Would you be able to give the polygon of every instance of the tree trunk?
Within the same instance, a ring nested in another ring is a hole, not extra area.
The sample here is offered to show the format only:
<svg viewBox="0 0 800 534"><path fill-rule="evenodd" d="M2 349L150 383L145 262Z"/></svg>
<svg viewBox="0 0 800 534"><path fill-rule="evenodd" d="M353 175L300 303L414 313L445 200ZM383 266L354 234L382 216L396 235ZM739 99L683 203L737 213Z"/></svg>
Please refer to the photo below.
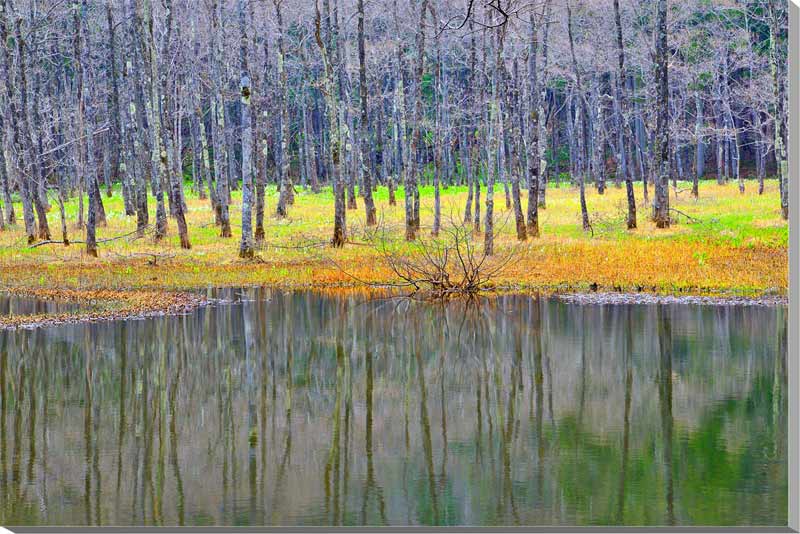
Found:
<svg viewBox="0 0 800 534"><path fill-rule="evenodd" d="M695 140L696 144L695 159L695 172L693 176L692 195L697 199L699 195L699 181L702 177L704 170L705 159L703 135L702 131L703 127L703 100L698 90L695 94L696 119L695 126Z"/></svg>
<svg viewBox="0 0 800 534"><path fill-rule="evenodd" d="M505 34L505 25L498 26L496 35L495 58L491 100L489 108L489 125L492 130L489 134L489 145L487 163L487 185L485 206L486 208L484 228L484 254L490 256L494 254L494 227L493 222L494 200L494 187L498 171L498 160L499 144L502 138L502 120L500 106L500 99L503 92L504 82L502 74L503 70L503 45Z"/></svg>
<svg viewBox="0 0 800 534"><path fill-rule="evenodd" d="M522 171L518 148L521 137L520 124L523 114L514 112L522 108L522 103L519 94L519 82L518 63L515 57L513 64L513 79L509 79L507 69L504 69L506 77L505 94L505 105L506 109L504 114L505 128L505 133L509 140L507 144L508 169L511 174L511 196L516 226L517 240L527 240L527 235L525 218L522 207L520 188L520 175ZM534 200L538 195L533 195Z"/></svg>
<svg viewBox="0 0 800 534"><path fill-rule="evenodd" d="M214 88L211 107L212 111L212 137L217 195L217 216L220 222L221 232L221 237L232 237L229 215L229 206L230 192L228 159L231 155L227 152L225 136L225 118L224 99L222 90L224 83L221 73L221 62L224 61L223 46L221 41L220 8L217 0L212 0L211 5L212 34L211 53L211 65Z"/></svg>
<svg viewBox="0 0 800 534"><path fill-rule="evenodd" d="M252 258L254 254L252 219L253 174L252 157L252 147L253 141L251 111L251 87L248 58L250 54L246 16L245 3L251 4L253 0L238 0L240 35L240 53L242 74L240 82L240 99L241 104L240 113L241 143L242 165L241 164L242 182L242 232L239 251L240 258Z"/></svg>
<svg viewBox="0 0 800 534"><path fill-rule="evenodd" d="M33 243L37 238L36 222L33 209L33 194L32 189L36 185L31 177L39 174L36 158L32 158L31 169L27 169L25 153L33 149L27 110L27 90L25 80L24 44L21 33L21 19L17 19L15 37L12 39L9 33L10 23L8 18L9 12L14 13L9 0L4 0L0 6L0 37L2 37L2 50L5 69L7 102L5 119L11 126L14 150L16 154L15 168L23 210L23 217L28 244ZM17 86L17 73L14 72L9 49L12 44L16 44L19 57L17 62L20 80Z"/></svg>
<svg viewBox="0 0 800 534"><path fill-rule="evenodd" d="M361 112L360 133L360 166L363 178L361 189L364 199L366 222L366 226L372 226L376 224L376 209L373 200L371 174L367 163L369 159L369 135L367 94L368 90L366 74L365 42L364 29L364 0L358 0L358 46L359 68L359 87Z"/></svg>
<svg viewBox="0 0 800 534"><path fill-rule="evenodd" d="M571 6L569 0L567 4L568 24L568 35L574 73L576 80L576 85L577 93L573 91L574 96L577 100L575 104L576 122L574 130L578 141L576 160L577 160L578 175L579 197L583 230L587 231L591 230L585 196L585 170L586 166L582 163L584 153L584 149L583 145L586 138L587 118L586 107L581 79L581 75L578 65L575 53Z"/></svg>
<svg viewBox="0 0 800 534"><path fill-rule="evenodd" d="M627 172L626 147L630 142L628 130L628 116L629 112L627 88L626 82L628 77L625 66L624 46L620 11L619 0L614 0L614 10L618 59L618 79L619 111L620 115L619 124L619 145L620 159L626 187L627 210L626 223L628 229L635 229L637 225L636 205L633 184L633 172Z"/></svg>
<svg viewBox="0 0 800 534"><path fill-rule="evenodd" d="M420 9L419 22L416 31L416 42L417 56L414 70L413 91L412 135L408 153L408 157L410 169L406 174L405 187L405 204L406 226L405 238L408 242L416 239L416 233L419 227L418 213L419 207L419 193L417 184L420 170L418 149L420 145L422 124L422 93L421 89L424 66L425 28L425 18L428 7L428 0L422 0Z"/></svg>
<svg viewBox="0 0 800 534"><path fill-rule="evenodd" d="M538 220L539 190L541 184L540 175L540 156L539 149L540 141L539 137L540 131L541 110L537 67L538 43L538 30L536 22L536 15L532 10L530 14L530 40L528 70L529 92L529 123L527 127L527 155L527 180L528 194L527 217L527 233L532 237L538 237L540 233ZM518 228L518 238L523 239Z"/></svg>
<svg viewBox="0 0 800 534"><path fill-rule="evenodd" d="M142 51L142 57L146 66L149 70L147 74L148 79L149 97L145 99L145 107L150 134L151 168L151 184L157 204L154 238L158 241L165 237L167 229L167 222L163 192L163 178L167 171L166 162L166 152L162 147L162 143L158 69L153 28L154 22L150 0L137 0L137 11L139 38Z"/></svg>
<svg viewBox="0 0 800 534"><path fill-rule="evenodd" d="M653 214L653 219L658 228L666 228L670 227L669 202L669 190L670 163L669 150L670 139L669 132L669 96L668 75L667 12L666 0L658 0L657 7L656 34L655 67L656 101L656 124L654 154L655 188Z"/></svg>
<svg viewBox="0 0 800 534"><path fill-rule="evenodd" d="M78 157L79 165L77 170L79 174L83 174L89 193L89 203L86 230L86 251L89 256L98 257L95 231L95 219L94 198L89 187L89 183L95 171L93 163L92 129L86 116L86 110L87 98L85 94L86 70L86 65L88 58L87 48L83 43L84 22L82 14L86 12L86 0L82 0L81 9L74 9L74 24L75 28L74 47L74 56L76 60L76 82L78 113L77 111L79 137L78 142Z"/></svg>
<svg viewBox="0 0 800 534"><path fill-rule="evenodd" d="M112 197L111 185L116 178L121 177L123 185L127 181L124 175L126 168L120 157L121 150L121 136L123 131L120 106L119 84L116 57L116 28L111 4L106 4L106 15L108 26L109 47L108 51L109 57L109 68L111 76L111 89L109 107L112 117L113 127L108 136L109 144L108 149L110 157L111 174L107 187L107 196Z"/></svg>
<svg viewBox="0 0 800 534"><path fill-rule="evenodd" d="M441 208L440 187L443 171L443 149L444 137L442 121L442 75L441 52L441 42L438 30L434 39L436 56L434 71L434 92L433 96L434 104L434 168L433 172L434 190L434 219L431 233L435 237L439 235L441 223ZM434 7L432 3L430 7L432 25L436 27L438 21Z"/></svg>
<svg viewBox="0 0 800 534"><path fill-rule="evenodd" d="M785 96L785 84L784 75L785 61L781 58L777 43L781 26L779 22L780 12L779 0L768 0L768 8L770 35L769 55L771 71L773 82L773 103L775 110L774 139L774 150L777 167L777 172L779 183L781 212L783 219L788 220L789 212L789 197L788 184L789 174L787 154L787 126Z"/></svg>
<svg viewBox="0 0 800 534"><path fill-rule="evenodd" d="M461 150L461 156L462 166L468 188L464 214L463 219L463 224L470 224L472 220L473 186L474 182L473 173L472 160L470 152L469 136L465 127L462 131Z"/></svg>
<svg viewBox="0 0 800 534"><path fill-rule="evenodd" d="M289 152L289 122L287 76L285 64L286 58L284 40L284 28L282 10L282 0L273 0L278 27L278 58L277 65L278 99L280 117L279 121L280 149L279 182L280 191L276 209L277 218L285 218L288 214L288 206L294 204L293 186L289 172L290 167Z"/></svg>
<svg viewBox="0 0 800 534"><path fill-rule="evenodd" d="M334 230L331 243L335 247L342 247L346 240L346 228L345 189L340 170L341 150L340 143L341 139L338 124L338 109L333 67L330 61L328 45L323 42L321 31L321 18L318 0L315 0L315 37L322 57L325 74L324 81L324 90L327 116L329 125L328 150L331 161L329 169L333 174L332 180L334 193ZM331 41L335 43L336 36L331 34Z"/></svg>
<svg viewBox="0 0 800 534"><path fill-rule="evenodd" d="M547 142L547 119L545 107L548 103L547 98L547 88L546 84L548 72L548 66L549 24L544 24L542 28L542 40L541 44L542 58L541 76L537 75L537 86L538 98L537 121L538 126L536 155L539 160L537 202L539 208L546 209L546 195L548 171L546 158ZM542 20L548 20L551 15L551 0L545 0L542 13ZM554 122L550 124L554 131L554 140L556 128ZM555 157L556 152L554 144L552 153ZM529 234L534 235L529 229ZM534 155L529 152L529 156Z"/></svg>

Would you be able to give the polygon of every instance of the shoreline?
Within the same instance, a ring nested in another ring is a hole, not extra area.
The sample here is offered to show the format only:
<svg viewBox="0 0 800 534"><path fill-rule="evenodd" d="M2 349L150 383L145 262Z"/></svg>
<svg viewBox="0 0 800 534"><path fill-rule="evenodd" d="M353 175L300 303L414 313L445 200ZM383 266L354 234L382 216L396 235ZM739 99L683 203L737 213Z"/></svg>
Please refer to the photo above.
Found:
<svg viewBox="0 0 800 534"><path fill-rule="evenodd" d="M86 303L88 309L65 313L0 316L0 331L5 330L33 329L70 324L142 319L170 315L178 315L190 313L201 307L208 305L212 301L200 295L189 292L140 290L75 290L71 289L59 290L48 289L44 290L25 288L2 288L0 295L27 297L48 301L56 301Z"/></svg>
<svg viewBox="0 0 800 534"><path fill-rule="evenodd" d="M209 289L254 289L259 288L289 291L315 291L334 294L377 294L389 290L390 286L349 284L296 285L292 286L273 284L250 285L223 285L185 290L165 289L133 289L115 290L67 289L36 289L24 287L8 287L0 289L0 295L34 298L38 300L86 303L88 309L65 313L0 316L0 330L34 329L71 324L144 319L154 317L184 315L215 303L231 303L224 300L206 297L200 293ZM705 306L781 307L789 306L787 295L732 296L689 294L662 294L650 292L576 291L561 292L565 288L532 288L495 286L477 295L488 298L505 295L519 295L537 298L550 298L569 304L606 306L623 305L682 305Z"/></svg>
<svg viewBox="0 0 800 534"><path fill-rule="evenodd" d="M663 295L647 293L624 293L596 292L591 293L569 293L553 295L559 300L566 303L588 305L685 305L708 306L779 307L788 307L788 297L781 295L766 295L759 297L733 297L689 295Z"/></svg>

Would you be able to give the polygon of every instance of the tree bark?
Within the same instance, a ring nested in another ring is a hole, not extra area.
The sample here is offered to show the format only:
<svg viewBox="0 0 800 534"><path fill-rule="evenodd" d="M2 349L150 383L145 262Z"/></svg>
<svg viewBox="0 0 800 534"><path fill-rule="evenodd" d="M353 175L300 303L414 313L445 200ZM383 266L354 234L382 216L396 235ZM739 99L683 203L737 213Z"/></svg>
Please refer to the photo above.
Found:
<svg viewBox="0 0 800 534"><path fill-rule="evenodd" d="M240 83L241 112L240 116L242 163L241 167L242 179L242 232L239 250L239 257L244 258L252 258L254 254L252 219L252 198L253 186L252 147L253 141L251 111L251 84L249 74L249 44L245 4L250 4L253 0L238 0L240 35L240 52L242 73Z"/></svg>
<svg viewBox="0 0 800 534"><path fill-rule="evenodd" d="M666 0L657 0L655 64L656 104L656 120L655 143L653 151L654 157L655 185L653 219L658 228L666 228L670 227L669 202L669 189L670 166L669 147L670 143L669 126L669 95L668 72L667 21L667 11Z"/></svg>
<svg viewBox="0 0 800 534"><path fill-rule="evenodd" d="M425 19L428 6L428 0L422 0L419 15L419 22L416 32L416 42L417 56L414 70L413 97L412 134L408 157L410 166L409 172L406 173L405 188L405 225L406 229L405 238L409 242L415 240L420 221L418 220L419 206L419 193L417 184L420 171L419 169L418 148L420 144L422 124L422 93L421 89L424 66L425 38Z"/></svg>
<svg viewBox="0 0 800 534"><path fill-rule="evenodd" d="M777 167L777 172L779 183L781 212L783 219L788 220L789 213L787 141L787 126L785 96L784 62L780 56L777 43L779 37L781 10L779 6L779 0L768 0L768 10L770 33L769 55L771 71L773 82L774 130L774 150Z"/></svg>
<svg viewBox="0 0 800 534"><path fill-rule="evenodd" d="M212 0L211 5L212 34L211 39L211 66L214 88L214 94L212 98L212 136L215 174L218 204L217 213L221 229L221 237L232 237L229 214L229 206L230 192L228 159L231 155L227 152L225 136L225 115L223 90L224 84L221 71L221 64L224 60L222 41L220 37L221 29L219 7L218 0Z"/></svg>
<svg viewBox="0 0 800 534"><path fill-rule="evenodd" d="M85 92L87 52L83 40L84 25L82 13L86 11L86 0L82 0L79 7L76 1L73 7L75 32L74 43L74 55L76 62L76 82L78 113L77 112L79 137L78 142L79 166L77 171L85 176L84 180L87 184L87 191L92 191L89 187L89 183L95 170L93 164L92 129L86 116L86 97ZM94 197L90 192L86 231L86 251L89 256L98 257L95 231L95 220Z"/></svg>
<svg viewBox="0 0 800 534"><path fill-rule="evenodd" d="M540 118L539 85L537 77L537 58L539 46L536 15L532 9L530 16L530 39L528 69L529 93L529 122L527 128L528 141L527 174L528 200L527 211L527 233L532 237L539 237L540 232L538 218L540 175L540 159L539 148ZM523 239L520 235L520 231L518 228L518 238Z"/></svg>
<svg viewBox="0 0 800 534"><path fill-rule="evenodd" d="M698 199L699 193L699 181L704 172L705 159L703 135L702 131L703 127L703 102L699 90L695 94L695 107L696 111L695 134L696 149L695 152L695 172L693 176L692 192L692 196Z"/></svg>
<svg viewBox="0 0 800 534"><path fill-rule="evenodd" d="M372 179L368 165L369 157L369 135L367 94L368 90L366 72L364 24L364 0L358 0L358 46L359 68L359 86L361 115L360 130L360 166L363 178L361 190L364 198L366 225L371 226L376 225L376 210L372 194Z"/></svg>
<svg viewBox="0 0 800 534"><path fill-rule="evenodd" d="M321 31L321 18L318 0L315 0L315 37L322 57L324 69L324 89L326 105L326 111L329 124L329 134L328 138L330 159L332 163L329 168L334 175L332 179L334 194L334 230L331 243L335 247L342 247L346 240L346 227L345 188L340 170L341 150L340 142L341 138L339 133L336 88L334 81L333 67L330 61L328 45L323 42ZM331 41L335 43L336 36L331 34Z"/></svg>
<svg viewBox="0 0 800 534"><path fill-rule="evenodd" d="M294 203L293 185L289 172L289 122L287 76L285 64L286 60L284 38L284 28L282 10L282 0L273 0L278 27L278 40L277 73L278 89L277 94L280 117L279 121L280 127L279 131L280 141L279 186L280 190L279 197L276 207L276 214L278 218L285 218L288 214L288 206Z"/></svg>
<svg viewBox="0 0 800 534"><path fill-rule="evenodd" d="M167 228L167 220L163 192L163 178L167 171L166 162L166 152L162 147L161 119L159 110L160 106L158 69L155 45L155 35L153 31L154 22L150 0L136 0L139 37L143 59L147 69L149 97L145 99L145 108L150 134L151 185L157 204L154 238L158 242L166 236Z"/></svg>
<svg viewBox="0 0 800 534"><path fill-rule="evenodd" d="M637 216L632 173L627 173L626 147L629 143L628 122L628 115L629 109L626 82L628 76L625 66L624 46L620 11L619 0L614 0L614 14L615 18L618 64L618 85L617 89L619 101L619 149L621 165L621 171L624 176L626 189L627 209L626 224L628 229L635 229L637 225Z"/></svg>
<svg viewBox="0 0 800 534"><path fill-rule="evenodd" d="M571 1L568 0L567 4L568 24L568 35L571 55L576 82L575 88L577 92L573 92L577 100L575 104L576 121L575 134L578 140L577 154L576 158L578 162L578 174L579 198L581 211L582 227L585 232L591 230L585 196L585 166L582 161L584 153L583 143L586 138L587 118L586 107L581 79L581 73L579 69L575 53L572 18Z"/></svg>

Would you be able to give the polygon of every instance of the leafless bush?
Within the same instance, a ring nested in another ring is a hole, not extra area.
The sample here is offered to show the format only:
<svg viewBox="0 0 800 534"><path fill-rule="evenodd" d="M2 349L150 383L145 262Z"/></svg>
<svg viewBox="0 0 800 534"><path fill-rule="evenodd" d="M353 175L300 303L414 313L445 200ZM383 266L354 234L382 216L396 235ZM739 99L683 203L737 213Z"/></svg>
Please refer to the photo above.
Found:
<svg viewBox="0 0 800 534"><path fill-rule="evenodd" d="M443 298L474 295L488 288L493 280L506 268L519 253L519 247L515 246L498 252L490 256L485 253L482 243L477 243L471 228L451 219L435 238L421 236L412 243L397 239L394 232L389 233L383 225L378 225L372 233L367 236L367 242L377 251L384 262L401 282L393 285L413 289L414 296L426 298Z"/></svg>

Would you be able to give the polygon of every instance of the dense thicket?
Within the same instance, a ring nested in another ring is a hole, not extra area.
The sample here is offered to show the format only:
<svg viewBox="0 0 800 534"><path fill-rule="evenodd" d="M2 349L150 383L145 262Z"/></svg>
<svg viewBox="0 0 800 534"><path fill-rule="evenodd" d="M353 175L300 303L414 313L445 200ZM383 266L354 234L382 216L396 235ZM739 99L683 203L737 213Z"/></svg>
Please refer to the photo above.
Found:
<svg viewBox="0 0 800 534"><path fill-rule="evenodd" d="M186 187L210 203L222 237L231 237L231 190L242 189L242 231L239 253L247 258L264 238L264 217L290 215L297 187L334 187L333 245L347 242L347 212L363 203L367 225L377 223L373 188L386 187L393 205L397 186L404 185L407 240L421 232L419 185L434 185L434 220L424 222L436 235L441 225L440 189L456 184L469 186L463 221L484 234L486 251L492 253L495 192L502 186L507 208L513 208L518 239L539 235L538 210L546 208L547 187L569 181L579 189L583 228L590 229L584 190L594 186L601 195L610 183L627 189L627 226L638 224L633 182L643 183L643 215L652 217L660 228L669 225L670 181L691 180L693 195L700 195L699 179L710 176L745 190L745 176L755 177L759 195L767 173L779 177L783 217L788 217L786 146L786 0L621 0L301 0L0 0L0 226L18 221L12 200L20 200L28 242L52 239L47 217L57 208L63 243L68 243L71 222L84 229L87 252L96 254L95 226L104 224L103 192L123 194L126 215L136 219L139 234L151 229L157 241L175 224L183 248L191 247L184 195ZM64 201L80 194L76 220L66 221ZM265 206L265 186L280 191L276 206ZM148 219L151 202L156 204L154 223Z"/></svg>

